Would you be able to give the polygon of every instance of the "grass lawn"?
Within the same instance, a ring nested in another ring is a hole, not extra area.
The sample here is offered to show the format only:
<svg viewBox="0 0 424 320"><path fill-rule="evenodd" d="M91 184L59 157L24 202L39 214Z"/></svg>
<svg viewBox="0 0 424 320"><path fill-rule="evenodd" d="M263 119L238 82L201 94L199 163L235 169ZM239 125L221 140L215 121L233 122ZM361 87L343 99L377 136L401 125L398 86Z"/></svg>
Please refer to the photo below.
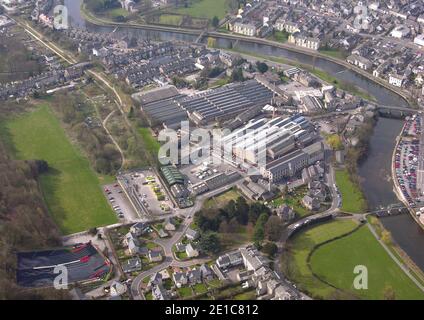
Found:
<svg viewBox="0 0 424 320"><path fill-rule="evenodd" d="M319 49L320 54L321 53L329 56L332 57L344 60L346 57L347 59L346 53L345 55L342 51L335 49Z"/></svg>
<svg viewBox="0 0 424 320"><path fill-rule="evenodd" d="M270 37L269 36L270 40L276 41L284 43L288 41L289 33L280 31L276 31Z"/></svg>
<svg viewBox="0 0 424 320"><path fill-rule="evenodd" d="M212 19L215 15L220 19L224 18L229 8L227 0L191 0L189 6L186 8L180 8L173 10L178 13L188 15L194 17Z"/></svg>
<svg viewBox="0 0 424 320"><path fill-rule="evenodd" d="M49 211L64 234L69 234L85 230L94 227L115 223L117 220L101 191L99 180L94 171L90 168L88 160L69 142L58 120L48 106L44 105L35 111L9 121L3 125L9 139L9 145L14 146L15 156L19 159L42 159L47 161L50 167L50 171L40 177L41 186Z"/></svg>
<svg viewBox="0 0 424 320"><path fill-rule="evenodd" d="M236 248L249 242L252 241L254 231L254 227L250 224L246 226L239 226L239 228L237 232L231 233L218 233L221 245L223 249L224 250L228 250L234 248Z"/></svg>
<svg viewBox="0 0 424 320"><path fill-rule="evenodd" d="M346 212L353 213L363 213L366 209L366 202L361 191L358 186L353 183L352 182L347 171L345 170L336 170L335 174L337 186L342 196L342 205L341 209Z"/></svg>
<svg viewBox="0 0 424 320"><path fill-rule="evenodd" d="M256 294L255 289L251 289L251 290L238 294L233 297L234 300L256 300Z"/></svg>
<svg viewBox="0 0 424 320"><path fill-rule="evenodd" d="M214 279L212 280L207 283L209 288L218 288L222 286L222 281L218 279Z"/></svg>
<svg viewBox="0 0 424 320"><path fill-rule="evenodd" d="M293 209L297 214L300 217L305 217L305 216L313 214L314 213L307 209L302 205L301 201L306 194L308 190L304 187L302 187L295 190L294 190L292 195L287 195L287 196L284 200L281 196L271 201L271 205L276 208L277 208L285 204L293 208Z"/></svg>
<svg viewBox="0 0 424 320"><path fill-rule="evenodd" d="M181 298L191 297L193 295L192 288L190 287L182 287L177 289L178 293Z"/></svg>
<svg viewBox="0 0 424 320"><path fill-rule="evenodd" d="M159 23L162 24L177 26L180 26L182 22L183 18L184 17L180 15L166 14L161 14L159 18Z"/></svg>
<svg viewBox="0 0 424 320"><path fill-rule="evenodd" d="M364 226L350 236L334 241L319 248L313 255L311 259L311 265L314 272L327 281L339 288L352 292L353 294L365 299L384 299L383 291L386 286L392 287L395 293L396 299L424 299L424 293L411 281L394 261L389 256L371 233L368 228ZM353 271L356 265L362 265L367 267L368 271L368 290L355 290L353 287L353 282L355 275Z"/></svg>
<svg viewBox="0 0 424 320"><path fill-rule="evenodd" d="M338 220L316 226L298 234L290 241L290 246L288 255L282 265L288 265L287 269L289 270L288 275L298 286L301 290L305 290L315 297L328 297L334 290L334 289L315 278L308 267L307 260L309 254L315 245L344 234L354 229L358 224L350 220ZM326 258L334 258L328 261L333 261L335 256L331 255Z"/></svg>
<svg viewBox="0 0 424 320"><path fill-rule="evenodd" d="M241 195L237 190L233 189L230 190L215 197L208 199L205 203L203 207L206 209L214 208L218 207L219 208L223 208L229 201L234 200L234 202L237 198L241 196Z"/></svg>
<svg viewBox="0 0 424 320"><path fill-rule="evenodd" d="M140 128L139 130L140 134L143 139L146 148L149 153L157 157L161 145L152 135L149 129L150 128Z"/></svg>
<svg viewBox="0 0 424 320"><path fill-rule="evenodd" d="M193 286L193 287L195 294L202 294L208 291L207 286L203 283L199 283L201 284L197 284Z"/></svg>
<svg viewBox="0 0 424 320"><path fill-rule="evenodd" d="M115 18L119 16L122 16L127 17L129 14L130 13L126 10L122 8L114 8L107 11L106 16L113 18Z"/></svg>

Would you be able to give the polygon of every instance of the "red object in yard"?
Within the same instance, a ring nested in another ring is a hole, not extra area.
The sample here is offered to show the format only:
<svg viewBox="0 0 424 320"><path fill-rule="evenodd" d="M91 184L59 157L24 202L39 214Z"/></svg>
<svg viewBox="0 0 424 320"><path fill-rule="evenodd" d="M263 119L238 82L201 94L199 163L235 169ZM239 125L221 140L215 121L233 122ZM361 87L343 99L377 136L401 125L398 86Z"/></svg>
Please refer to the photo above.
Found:
<svg viewBox="0 0 424 320"><path fill-rule="evenodd" d="M80 261L80 262L85 263L87 263L89 261L90 257L89 256L85 256L81 258Z"/></svg>

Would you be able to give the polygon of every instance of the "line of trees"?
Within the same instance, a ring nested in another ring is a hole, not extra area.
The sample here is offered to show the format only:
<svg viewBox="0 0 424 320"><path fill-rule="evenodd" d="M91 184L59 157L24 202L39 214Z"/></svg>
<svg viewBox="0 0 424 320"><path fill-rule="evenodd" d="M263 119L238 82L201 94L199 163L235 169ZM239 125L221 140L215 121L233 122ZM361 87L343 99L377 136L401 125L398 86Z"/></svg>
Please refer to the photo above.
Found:
<svg viewBox="0 0 424 320"><path fill-rule="evenodd" d="M195 222L202 233L216 232L223 233L235 233L239 231L241 226L246 226L249 224L254 226L253 237L253 241L260 246L264 240L275 241L279 240L284 227L283 223L279 217L273 214L269 208L260 202L256 202L249 204L244 197L239 197L235 200L230 200L227 205L222 208L214 208L202 210L195 215ZM273 248L266 248L272 253Z"/></svg>

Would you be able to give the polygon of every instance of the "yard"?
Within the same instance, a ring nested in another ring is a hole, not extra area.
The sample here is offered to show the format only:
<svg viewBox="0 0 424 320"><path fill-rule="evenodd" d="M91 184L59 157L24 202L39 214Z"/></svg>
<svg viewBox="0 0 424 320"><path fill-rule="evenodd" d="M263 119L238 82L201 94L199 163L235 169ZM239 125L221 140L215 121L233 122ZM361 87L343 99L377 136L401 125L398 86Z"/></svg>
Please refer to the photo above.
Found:
<svg viewBox="0 0 424 320"><path fill-rule="evenodd" d="M349 176L349 173L345 170L336 170L335 174L336 178L336 183L339 190L342 196L342 205L341 209L346 212L351 213L363 213L366 209L367 205L361 190L360 191L359 187L352 182Z"/></svg>
<svg viewBox="0 0 424 320"><path fill-rule="evenodd" d="M424 293L416 286L390 257L376 240L367 227L365 226L357 231L345 238L340 239L320 247L311 257L311 262L312 270L321 277L333 285L344 290L349 291L365 299L384 299L384 289L389 286L393 289L396 299L424 299ZM353 271L356 265L362 265L367 267L369 280L368 285L368 290L355 290L353 287L353 282L355 275ZM328 258L333 256L333 260Z"/></svg>
<svg viewBox="0 0 424 320"><path fill-rule="evenodd" d="M232 189L215 197L208 199L205 203L203 207L204 209L217 208L215 207L222 208L227 205L228 201L235 200L242 195L237 191L238 190Z"/></svg>
<svg viewBox="0 0 424 320"><path fill-rule="evenodd" d="M305 187L300 187L293 191L292 194L287 195L284 199L282 197L278 197L278 198L271 201L271 205L276 208L284 204L288 205L288 206L293 208L293 210L297 213L298 217L304 217L313 213L309 210L304 207L301 202L303 198L306 194L307 192L307 188Z"/></svg>
<svg viewBox="0 0 424 320"><path fill-rule="evenodd" d="M220 19L224 18L229 8L227 0L191 0L187 8L179 8L174 10L176 13L188 15L194 17L211 19L216 16Z"/></svg>
<svg viewBox="0 0 424 320"><path fill-rule="evenodd" d="M19 159L41 159L47 161L50 168L48 173L41 176L40 181L43 193L50 213L64 234L70 234L91 228L115 223L117 220L101 191L99 179L91 168L86 158L69 141L59 122L47 105L43 105L35 111L9 121L2 128L7 134L6 143L13 146L15 155Z"/></svg>

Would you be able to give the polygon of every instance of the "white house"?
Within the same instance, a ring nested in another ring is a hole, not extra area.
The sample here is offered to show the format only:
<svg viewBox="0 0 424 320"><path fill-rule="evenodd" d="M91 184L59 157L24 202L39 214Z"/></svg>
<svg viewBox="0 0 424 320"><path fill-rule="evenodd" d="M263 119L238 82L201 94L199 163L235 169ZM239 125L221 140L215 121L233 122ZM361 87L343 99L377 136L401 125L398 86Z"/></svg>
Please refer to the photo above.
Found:
<svg viewBox="0 0 424 320"><path fill-rule="evenodd" d="M414 43L422 47L424 47L424 34L420 34L422 35L418 35L416 38L415 36Z"/></svg>
<svg viewBox="0 0 424 320"><path fill-rule="evenodd" d="M397 87L402 87L404 82L404 77L400 75L396 74L390 74L389 79L389 83Z"/></svg>
<svg viewBox="0 0 424 320"><path fill-rule="evenodd" d="M190 258L197 257L199 254L198 250L197 250L193 247L191 243L189 243L186 247L186 253L188 258Z"/></svg>
<svg viewBox="0 0 424 320"><path fill-rule="evenodd" d="M400 39L409 35L410 33L410 28L404 25L402 25L395 27L391 32L391 36L395 38L399 38Z"/></svg>

